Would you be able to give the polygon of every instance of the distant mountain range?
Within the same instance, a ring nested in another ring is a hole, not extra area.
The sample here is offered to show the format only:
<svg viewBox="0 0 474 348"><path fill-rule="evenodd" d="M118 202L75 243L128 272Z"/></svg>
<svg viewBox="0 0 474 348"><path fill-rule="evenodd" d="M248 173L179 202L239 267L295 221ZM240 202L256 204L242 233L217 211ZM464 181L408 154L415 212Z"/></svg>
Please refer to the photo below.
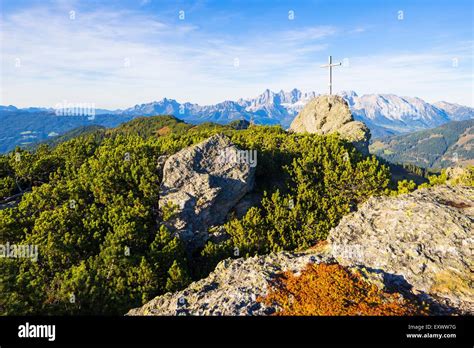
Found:
<svg viewBox="0 0 474 348"><path fill-rule="evenodd" d="M201 106L189 103L180 104L174 100L164 99L158 102L143 104L121 111L124 115L141 115L172 114L188 122L197 123L208 121L224 124L237 119L253 119L256 124L281 124L284 128L288 128L294 118L310 99L319 95L315 92L304 93L297 89L287 92L281 91L276 93L267 89L258 97L251 99L240 99L236 101L226 101L218 104L207 106ZM459 105L445 102L430 104L419 98L407 97L401 97L394 95L377 94L358 96L354 91L344 91L337 94L344 97L350 106L355 118L367 124L371 130L374 137L404 133L436 127L450 121L456 121L474 118L474 108Z"/></svg>
<svg viewBox="0 0 474 348"><path fill-rule="evenodd" d="M145 104L137 105L131 108L121 111L121 114L137 116L148 116L160 114L171 114L190 123L212 122L226 124L232 121L242 119L253 120L256 124L273 125L280 124L287 129L293 119L309 100L318 95L314 92L304 93L297 89L294 89L289 92L282 91L275 93L267 89L262 94L255 98L249 99L240 99L236 101L226 101L213 105L201 106L197 104L187 103L181 104L172 99L164 99L160 101Z"/></svg>
<svg viewBox="0 0 474 348"><path fill-rule="evenodd" d="M373 138L377 138L382 136L406 133L436 127L451 121L460 121L474 118L474 108L446 102L440 102L432 104L426 102L419 98L413 97L402 97L390 94L388 95L380 94L365 95L358 97L355 93L351 92L350 94L342 94L351 107L353 115L356 119L366 123L371 130Z"/></svg>
<svg viewBox="0 0 474 348"><path fill-rule="evenodd" d="M444 168L450 166L459 166L474 165L474 119L462 121L453 121L432 129L378 139L371 144L370 148L370 152L384 158L390 162L395 163L410 163L425 168Z"/></svg>
<svg viewBox="0 0 474 348"><path fill-rule="evenodd" d="M288 129L292 120L308 101L318 95L316 92L303 92L295 88L288 92L273 92L268 89L255 98L226 101L213 105L201 105L190 103L180 103L175 100L165 98L159 101L137 105L124 110L113 110L95 109L95 117L79 116L57 116L53 108L29 108L19 109L13 106L0 106L0 152L6 152L18 145L25 145L59 135L74 128L94 124L111 128L139 116L148 116L164 114L173 115L189 123L214 122L224 124L240 119L253 120L256 124L275 125L279 124ZM371 130L372 138L411 132L436 127L451 121L465 120L474 118L474 108L443 102L430 104L419 98L380 94L358 96L354 91L338 93L348 101L355 119L365 122Z"/></svg>

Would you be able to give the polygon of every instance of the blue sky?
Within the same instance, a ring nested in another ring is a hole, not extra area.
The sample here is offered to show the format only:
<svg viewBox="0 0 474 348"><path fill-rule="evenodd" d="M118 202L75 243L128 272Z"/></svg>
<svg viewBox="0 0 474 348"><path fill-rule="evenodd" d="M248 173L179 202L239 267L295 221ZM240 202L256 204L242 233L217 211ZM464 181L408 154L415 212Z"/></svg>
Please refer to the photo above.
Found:
<svg viewBox="0 0 474 348"><path fill-rule="evenodd" d="M344 61L345 65L334 70L334 90L355 90L358 94L392 93L404 96L418 96L430 102L441 100L474 106L473 95L474 65L473 54L473 1L394 1L262 1L174 1L152 0L104 1L75 1L71 0L45 1L1 0L2 11L1 32L1 105L32 106L53 106L61 102L93 103L99 108L122 108L167 97L179 100L205 104L256 96L268 88L275 91L295 88L322 93L327 90L327 71L320 68L330 53L335 61Z"/></svg>

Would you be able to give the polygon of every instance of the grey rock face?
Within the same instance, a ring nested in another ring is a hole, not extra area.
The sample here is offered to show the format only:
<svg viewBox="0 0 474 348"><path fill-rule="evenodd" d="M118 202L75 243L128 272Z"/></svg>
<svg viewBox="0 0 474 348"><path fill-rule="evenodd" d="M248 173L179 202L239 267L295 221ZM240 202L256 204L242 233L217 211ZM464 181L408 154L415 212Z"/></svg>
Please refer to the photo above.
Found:
<svg viewBox="0 0 474 348"><path fill-rule="evenodd" d="M396 197L374 197L360 207L358 211L343 218L338 226L331 231L329 238L333 255L340 264L348 266L360 265L375 270L379 270L391 276L386 277L386 286L397 288L407 283L412 287L412 291L465 313L474 313L473 273L474 269L473 249L474 233L474 188L459 186L455 187L439 186Z"/></svg>
<svg viewBox="0 0 474 348"><path fill-rule="evenodd" d="M258 296L265 296L269 282L278 273L288 271L299 272L309 263L329 262L331 257L323 253L299 253L281 252L267 255L248 258L228 259L220 262L212 273L206 278L191 284L185 290L174 293L169 293L157 297L140 308L130 310L128 315L260 315L267 315L275 312L276 308L265 306L257 301Z"/></svg>
<svg viewBox="0 0 474 348"><path fill-rule="evenodd" d="M226 216L242 197L252 189L254 182L255 167L241 155L241 150L231 143L229 139L222 135L216 135L198 144L184 149L166 159L163 168L163 177L160 189L159 207L174 206L176 210L174 217L167 222L168 227L182 239L196 246L202 245L208 237L207 232L209 227L223 223Z"/></svg>
<svg viewBox="0 0 474 348"><path fill-rule="evenodd" d="M368 146L370 138L370 131L364 123L354 120L348 104L342 97L335 95L322 95L311 100L296 117L290 125L290 130L298 133L302 133L306 132L320 134L339 133L343 139L350 141L361 152L368 155Z"/></svg>

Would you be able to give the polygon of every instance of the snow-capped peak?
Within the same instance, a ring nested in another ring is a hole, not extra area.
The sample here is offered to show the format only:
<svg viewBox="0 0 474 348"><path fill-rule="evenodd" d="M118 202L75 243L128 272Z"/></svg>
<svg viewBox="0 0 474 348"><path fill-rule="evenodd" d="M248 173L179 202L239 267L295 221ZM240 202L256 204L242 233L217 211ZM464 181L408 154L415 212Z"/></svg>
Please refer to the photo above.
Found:
<svg viewBox="0 0 474 348"><path fill-rule="evenodd" d="M281 124L284 128L288 127L295 116L302 110L309 100L319 95L315 91L304 92L296 88L286 92L282 90L275 92L267 89L255 98L240 99L236 101L226 101L213 105L201 106L197 104L186 103L182 104L172 99L165 98L157 102L138 105L123 112L123 114L142 115L173 114L177 117L191 122L210 121L225 123L237 119L251 119L260 124ZM417 97L403 97L392 94L369 94L360 96L354 91L349 90L336 93L346 100L351 109L355 119L365 122L373 132L373 134L400 133L435 127L452 120L460 120L474 118L474 109L460 105L443 102L431 104Z"/></svg>

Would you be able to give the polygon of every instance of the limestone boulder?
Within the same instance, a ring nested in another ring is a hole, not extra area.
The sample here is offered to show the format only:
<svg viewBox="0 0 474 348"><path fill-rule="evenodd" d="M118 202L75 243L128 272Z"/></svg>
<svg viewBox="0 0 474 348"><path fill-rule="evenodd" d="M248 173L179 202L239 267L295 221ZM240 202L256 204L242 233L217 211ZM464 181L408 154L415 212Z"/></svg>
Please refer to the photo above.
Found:
<svg viewBox="0 0 474 348"><path fill-rule="evenodd" d="M226 137L222 135L216 135L196 145L184 149L166 159L162 168L162 179L160 190L159 205L162 209L166 206L173 207L175 214L166 224L172 231L191 246L196 247L203 245L208 237L207 230L211 227L223 223L228 213L253 187L256 166L250 161L246 160L246 156L242 155L242 150L238 148Z"/></svg>
<svg viewBox="0 0 474 348"><path fill-rule="evenodd" d="M291 124L289 130L298 133L311 133L322 134L339 133L342 138L352 143L362 153L368 155L368 148L370 137L370 131L364 123L354 120L348 104L342 97L335 95L321 95L311 100L296 117Z"/></svg>
<svg viewBox="0 0 474 348"><path fill-rule="evenodd" d="M362 266L367 269L383 273L387 287L399 289L404 287L426 299L463 313L474 314L474 260L473 256L474 244L474 188L465 186L438 186L395 197L373 197L360 207L358 211L344 217L336 228L330 232L329 240L332 250L332 254L339 263L345 266Z"/></svg>

